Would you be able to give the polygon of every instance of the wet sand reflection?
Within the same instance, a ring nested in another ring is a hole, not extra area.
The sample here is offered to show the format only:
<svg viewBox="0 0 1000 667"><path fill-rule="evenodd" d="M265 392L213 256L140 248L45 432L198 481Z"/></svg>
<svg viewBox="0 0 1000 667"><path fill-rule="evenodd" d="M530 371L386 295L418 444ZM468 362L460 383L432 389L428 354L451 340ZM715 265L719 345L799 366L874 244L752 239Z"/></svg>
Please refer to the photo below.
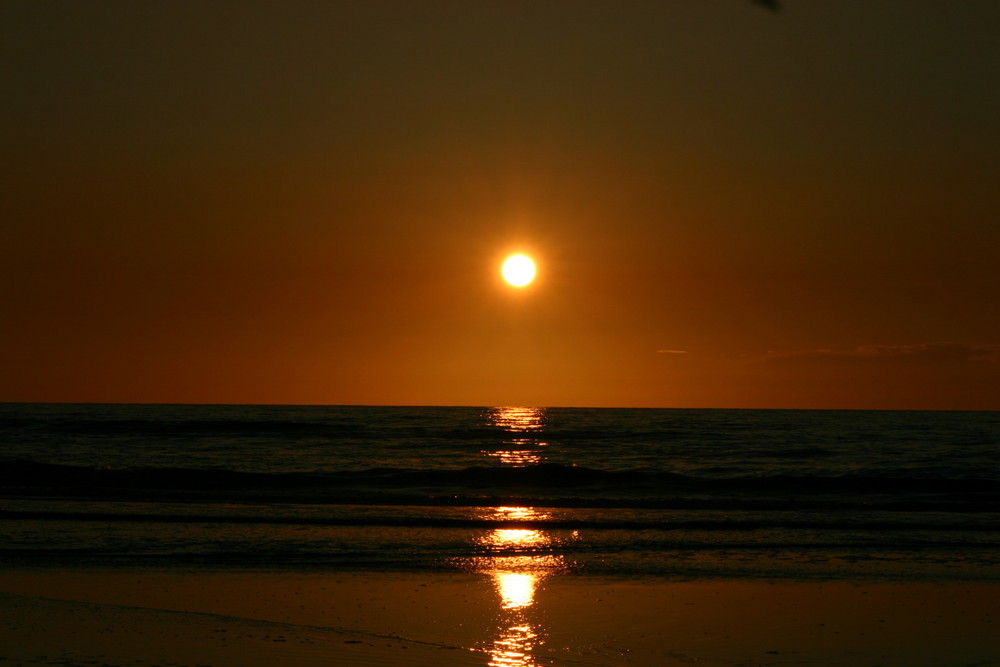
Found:
<svg viewBox="0 0 1000 667"><path fill-rule="evenodd" d="M532 609L541 582L546 578L566 569L567 564L563 556L552 552L558 545L558 540L541 530L522 528L496 528L477 538L477 544L483 555L473 558L469 564L471 570L491 577L498 600L497 634L486 648L490 656L489 667L538 667L535 652L545 642L545 631ZM498 507L487 515L494 520L525 521L537 521L548 517L547 513L528 507Z"/></svg>

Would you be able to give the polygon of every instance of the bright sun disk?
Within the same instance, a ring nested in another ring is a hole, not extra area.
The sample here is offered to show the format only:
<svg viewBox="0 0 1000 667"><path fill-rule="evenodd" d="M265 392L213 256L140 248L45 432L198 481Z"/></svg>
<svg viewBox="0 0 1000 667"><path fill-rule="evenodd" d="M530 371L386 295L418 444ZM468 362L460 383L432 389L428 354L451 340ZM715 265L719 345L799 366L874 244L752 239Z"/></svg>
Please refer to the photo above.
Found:
<svg viewBox="0 0 1000 667"><path fill-rule="evenodd" d="M519 287L527 285L534 279L536 271L534 262L528 257L524 255L517 254L506 259L502 268L502 273L505 280L513 286Z"/></svg>

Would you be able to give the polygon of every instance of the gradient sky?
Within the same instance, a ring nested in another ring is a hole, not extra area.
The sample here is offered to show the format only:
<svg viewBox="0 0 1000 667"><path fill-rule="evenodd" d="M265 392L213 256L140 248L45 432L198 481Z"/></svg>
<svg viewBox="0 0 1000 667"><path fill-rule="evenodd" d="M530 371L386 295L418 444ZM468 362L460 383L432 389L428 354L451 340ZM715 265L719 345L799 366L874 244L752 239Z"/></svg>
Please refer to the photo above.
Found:
<svg viewBox="0 0 1000 667"><path fill-rule="evenodd" d="M41 401L829 408L1000 409L1000 3L995 0L788 0L780 13L745 0L107 1L0 0L0 401ZM539 279L521 291L502 283L499 263L515 250L535 256Z"/></svg>

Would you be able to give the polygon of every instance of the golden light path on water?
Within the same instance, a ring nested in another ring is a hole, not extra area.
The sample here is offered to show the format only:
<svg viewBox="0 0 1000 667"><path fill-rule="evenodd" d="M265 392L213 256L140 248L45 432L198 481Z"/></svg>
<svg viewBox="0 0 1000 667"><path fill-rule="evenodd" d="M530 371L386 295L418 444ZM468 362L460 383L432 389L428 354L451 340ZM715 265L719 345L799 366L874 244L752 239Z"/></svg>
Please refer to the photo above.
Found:
<svg viewBox="0 0 1000 667"><path fill-rule="evenodd" d="M496 407L486 412L487 423L500 429L505 435L499 448L485 451L486 455L498 459L504 466L520 467L541 463L543 458L543 448L549 444L540 437L545 425L545 412L544 408L518 407Z"/></svg>
<svg viewBox="0 0 1000 667"><path fill-rule="evenodd" d="M490 657L489 667L541 667L534 654L545 642L545 632L533 614L533 608L542 580L568 568L563 555L552 552L559 546L559 540L544 530L523 526L528 522L542 522L552 517L550 513L533 507L507 506L483 509L478 517L492 521L513 523L511 528L497 527L475 538L475 544L480 554L462 563L464 569L491 577L498 604L496 636L483 647ZM496 459L505 467L522 467L542 462L546 442L541 438L546 422L544 409L523 407L499 407L488 410L484 416L486 423L500 430L502 435L497 446L483 450L483 454Z"/></svg>
<svg viewBox="0 0 1000 667"><path fill-rule="evenodd" d="M499 599L498 634L488 651L490 655L489 667L537 667L538 663L533 656L534 651L543 641L544 632L532 618L530 613L540 582L545 578L565 568L565 562L561 555L544 552L554 544L553 538L541 530L520 528L496 528L479 538L478 543L488 554L474 559L473 569L490 576ZM548 515L527 507L500 507L495 510L494 518L504 520L540 520Z"/></svg>

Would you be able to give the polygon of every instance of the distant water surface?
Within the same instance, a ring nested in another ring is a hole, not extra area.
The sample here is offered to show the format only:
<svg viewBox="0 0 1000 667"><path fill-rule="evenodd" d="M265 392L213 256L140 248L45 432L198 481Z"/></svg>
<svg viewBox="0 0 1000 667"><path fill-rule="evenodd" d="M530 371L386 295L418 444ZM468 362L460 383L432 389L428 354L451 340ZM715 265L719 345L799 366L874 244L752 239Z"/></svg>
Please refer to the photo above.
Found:
<svg viewBox="0 0 1000 667"><path fill-rule="evenodd" d="M700 575L836 576L846 571L877 576L997 578L1000 561L1000 412L714 410L424 407L208 406L2 404L0 418L0 560L62 563L155 561L275 567L283 566L476 569L519 558L566 571Z"/></svg>

